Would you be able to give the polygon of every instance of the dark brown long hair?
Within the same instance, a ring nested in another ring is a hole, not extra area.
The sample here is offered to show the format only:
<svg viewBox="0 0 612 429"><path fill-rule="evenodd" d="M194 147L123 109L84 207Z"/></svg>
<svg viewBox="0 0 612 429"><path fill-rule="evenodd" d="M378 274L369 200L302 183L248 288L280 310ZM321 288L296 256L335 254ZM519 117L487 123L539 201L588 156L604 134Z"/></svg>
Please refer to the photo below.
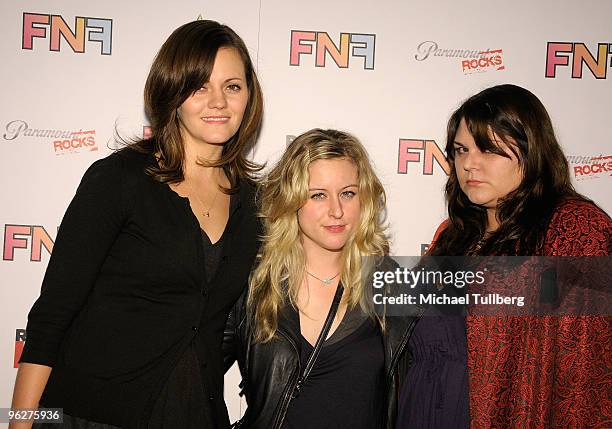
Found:
<svg viewBox="0 0 612 429"><path fill-rule="evenodd" d="M450 174L445 188L449 219L448 227L439 235L431 255L460 255L468 253L489 254L499 253L528 255L533 254L543 245L544 234L555 207L562 198L584 198L575 191L571 183L568 163L556 138L550 118L545 108L538 98L528 90L515 85L506 84L488 88L466 100L452 115L448 123L446 152L451 168ZM462 118L479 149L508 157L498 143L490 138L491 131L500 138L517 157L523 176L519 187L498 201L497 211L499 228L489 236L485 235L487 220L486 209L471 202L460 187L455 168L454 141Z"/></svg>
<svg viewBox="0 0 612 429"><path fill-rule="evenodd" d="M152 130L152 138L138 141L131 145L133 149L158 155L160 160L159 166L150 168L148 172L158 181L166 183L175 183L183 180L184 149L177 111L184 101L209 80L217 53L220 48L234 48L240 56L244 65L249 97L242 122L237 132L224 146L220 160L204 165L223 168L230 182L230 188L226 192L236 192L239 178L252 178L257 171L261 170L261 166L247 159L247 154L255 143L262 122L263 110L263 97L254 68L247 49L242 39L229 27L210 20L201 20L188 23L178 28L172 33L159 50L151 67L145 86L144 94L145 110L150 121Z"/></svg>

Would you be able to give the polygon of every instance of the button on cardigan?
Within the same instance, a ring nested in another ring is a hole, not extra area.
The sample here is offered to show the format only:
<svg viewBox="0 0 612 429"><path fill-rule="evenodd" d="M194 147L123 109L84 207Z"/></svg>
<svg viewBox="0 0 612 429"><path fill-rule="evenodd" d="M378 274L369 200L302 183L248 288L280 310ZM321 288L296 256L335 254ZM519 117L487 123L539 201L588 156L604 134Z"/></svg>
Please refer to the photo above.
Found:
<svg viewBox="0 0 612 429"><path fill-rule="evenodd" d="M188 199L180 197L165 184L156 181L144 171L156 162L154 156L124 149L96 162L87 170L62 221L43 282L41 294L28 315L27 338L21 361L54 367L40 402L47 407L62 407L67 414L127 428L145 426L153 404L170 372L195 336L209 353L206 368L211 386L206 386L221 427L227 423L227 414L223 400L223 368L220 350L225 322L230 308L244 288L257 251L260 227L254 202L255 187L251 181L241 180L238 206L228 220L222 258L217 272L210 282L206 281L200 227L190 208Z"/></svg>

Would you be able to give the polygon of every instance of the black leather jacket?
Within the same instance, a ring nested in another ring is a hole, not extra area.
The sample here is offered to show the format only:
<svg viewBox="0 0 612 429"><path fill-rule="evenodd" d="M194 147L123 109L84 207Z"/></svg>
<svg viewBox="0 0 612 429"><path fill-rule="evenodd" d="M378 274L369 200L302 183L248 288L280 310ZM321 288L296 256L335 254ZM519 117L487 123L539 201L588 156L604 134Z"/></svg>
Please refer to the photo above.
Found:
<svg viewBox="0 0 612 429"><path fill-rule="evenodd" d="M294 309L289 306L280 312L277 334L274 339L267 343L254 343L250 341L252 324L246 313L246 299L244 294L237 302L230 313L225 332L223 345L226 371L237 360L243 380L240 386L245 395L248 406L240 426L246 428L277 429L281 428L300 373L300 355L298 345L300 341L299 320ZM407 343L419 318L424 310L416 306L408 312L412 315L399 317L385 317L384 324L383 338L385 361L385 379L386 391L380 393L385 395L386 413L382 427L390 429L395 427L397 412L397 404L401 386L411 362L411 355L407 351Z"/></svg>

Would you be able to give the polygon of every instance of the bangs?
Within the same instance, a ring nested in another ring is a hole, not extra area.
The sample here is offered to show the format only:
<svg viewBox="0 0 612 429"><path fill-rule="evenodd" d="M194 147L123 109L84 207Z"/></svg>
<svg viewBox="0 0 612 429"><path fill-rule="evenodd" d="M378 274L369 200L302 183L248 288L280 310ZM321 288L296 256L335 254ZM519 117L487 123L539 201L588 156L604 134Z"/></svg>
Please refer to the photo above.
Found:
<svg viewBox="0 0 612 429"><path fill-rule="evenodd" d="M191 48L191 52L187 53L187 61L183 70L183 80L181 90L181 95L185 96L189 96L202 87L205 83L209 81L213 69L218 47L213 50L209 44L206 49L201 49L200 46Z"/></svg>
<svg viewBox="0 0 612 429"><path fill-rule="evenodd" d="M230 35L222 28L212 28L207 31L203 31L196 29L192 32L185 35L174 55L172 69L181 74L182 85L180 89L181 95L187 98L209 81L218 51L223 48L234 49L239 55L242 60L245 76L249 80L248 65L243 54Z"/></svg>
<svg viewBox="0 0 612 429"><path fill-rule="evenodd" d="M182 84L180 90L181 96L187 98L209 81L213 69L216 56L218 51L222 46L218 40L212 40L206 35L202 35L195 43L191 44L186 42L182 45L183 49L176 53L174 66L182 72Z"/></svg>
<svg viewBox="0 0 612 429"><path fill-rule="evenodd" d="M497 114L493 110L489 103L485 102L483 103L470 103L465 105L463 109L462 116L470 133L474 139L477 147L483 152L488 152L509 158L505 148L506 147L513 153L518 160L522 159L523 149L526 154L526 138L516 135L515 127L510 127L502 121L500 121Z"/></svg>

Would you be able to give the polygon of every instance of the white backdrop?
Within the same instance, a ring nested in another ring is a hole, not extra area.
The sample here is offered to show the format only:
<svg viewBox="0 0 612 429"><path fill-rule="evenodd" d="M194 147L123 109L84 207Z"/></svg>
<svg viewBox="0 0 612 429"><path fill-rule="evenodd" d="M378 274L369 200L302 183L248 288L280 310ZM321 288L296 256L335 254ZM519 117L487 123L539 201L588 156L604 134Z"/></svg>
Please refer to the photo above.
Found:
<svg viewBox="0 0 612 429"><path fill-rule="evenodd" d="M441 165L426 154L444 145L446 122L451 112L469 95L497 83L515 83L531 90L546 104L571 166L577 189L597 202L608 213L612 212L611 196L612 152L608 128L611 117L612 76L612 2L605 0L585 2L541 0L489 1L336 0L328 1L237 0L222 2L188 0L172 4L158 0L89 2L60 0L51 3L29 0L4 0L0 5L0 41L2 101L0 108L0 222L3 250L0 274L0 407L9 407L16 370L13 363L21 345L28 310L37 296L57 228L84 170L95 160L110 153L114 127L124 135L141 135L147 122L143 114L142 93L148 69L158 48L175 27L199 17L217 20L233 27L245 40L257 68L265 96L265 121L254 159L273 163L284 149L288 137L315 127L331 127L351 131L364 142L386 187L394 254L417 255L444 216L442 189L446 176ZM231 416L238 417L242 408L236 395L237 373L227 376L226 395ZM323 50L327 39L340 48L335 60L329 53L316 59L317 45ZM62 22L77 35L71 42L56 36ZM580 60L586 46L594 59ZM462 67L466 60L477 69Z"/></svg>

